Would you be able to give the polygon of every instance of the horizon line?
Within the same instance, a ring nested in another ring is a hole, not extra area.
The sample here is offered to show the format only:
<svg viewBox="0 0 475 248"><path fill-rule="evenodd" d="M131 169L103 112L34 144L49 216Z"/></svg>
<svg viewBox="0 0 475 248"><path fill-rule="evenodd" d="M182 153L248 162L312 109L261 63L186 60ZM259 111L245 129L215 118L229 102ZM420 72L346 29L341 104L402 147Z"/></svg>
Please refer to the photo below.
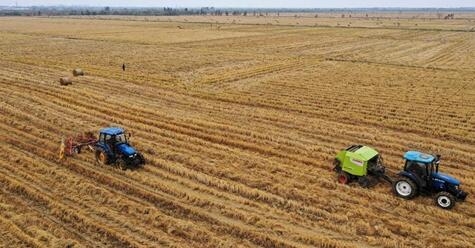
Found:
<svg viewBox="0 0 475 248"><path fill-rule="evenodd" d="M422 9L475 9L475 5L470 7L380 7L376 6L368 7L238 7L228 6L224 7L206 6L197 7L183 6L177 6L173 7L164 5L165 6L139 6L141 5L133 6L124 6L116 5L118 6L110 5L85 5L63 4L57 4L53 5L0 5L0 7L99 7L122 8L178 8L199 9L204 8L227 9L304 9L308 10L327 9L409 9L413 10Z"/></svg>

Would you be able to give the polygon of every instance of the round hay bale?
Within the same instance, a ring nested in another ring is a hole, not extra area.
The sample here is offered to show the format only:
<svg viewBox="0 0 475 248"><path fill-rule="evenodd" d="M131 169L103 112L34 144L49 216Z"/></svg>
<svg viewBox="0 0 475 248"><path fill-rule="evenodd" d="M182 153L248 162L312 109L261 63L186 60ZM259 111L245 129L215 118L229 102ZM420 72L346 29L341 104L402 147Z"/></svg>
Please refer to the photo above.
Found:
<svg viewBox="0 0 475 248"><path fill-rule="evenodd" d="M77 68L73 70L73 74L75 77L80 76L84 76L84 71L81 69Z"/></svg>
<svg viewBox="0 0 475 248"><path fill-rule="evenodd" d="M60 78L60 84L63 85L68 85L72 84L72 80L71 79L67 77L62 77L64 78Z"/></svg>

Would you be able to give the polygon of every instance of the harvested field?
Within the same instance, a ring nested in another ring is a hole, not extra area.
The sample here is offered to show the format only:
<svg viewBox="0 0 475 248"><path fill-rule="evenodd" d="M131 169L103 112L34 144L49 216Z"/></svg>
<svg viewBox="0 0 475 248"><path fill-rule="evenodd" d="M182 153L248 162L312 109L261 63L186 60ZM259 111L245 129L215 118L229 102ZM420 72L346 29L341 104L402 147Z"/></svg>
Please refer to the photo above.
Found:
<svg viewBox="0 0 475 248"><path fill-rule="evenodd" d="M0 159L0 246L11 247L369 247L471 247L475 242L475 63L475 32L468 32L475 24L472 19L435 21L416 29L412 24L425 21L409 18L397 28L359 22L360 28L301 25L251 25L253 18L243 18L235 23L222 21L219 28L205 21L173 16L163 22L135 17L122 17L117 20L54 18L0 18L0 143L3 155ZM394 197L389 185L382 183L371 189L338 184L331 168L334 155L341 149L356 143L368 144L382 152L388 169L399 170L403 165L402 153L414 149L442 154L441 170L460 179L469 197L448 212L434 206L432 198L422 197L409 201ZM131 171L96 165L92 153L84 153L64 161L57 160L61 137L112 125L118 125L132 132L132 144L145 154L148 162L144 169ZM67 87L58 87L58 78L71 74L71 68L82 68L87 74ZM127 63L127 71L122 71L122 63Z"/></svg>

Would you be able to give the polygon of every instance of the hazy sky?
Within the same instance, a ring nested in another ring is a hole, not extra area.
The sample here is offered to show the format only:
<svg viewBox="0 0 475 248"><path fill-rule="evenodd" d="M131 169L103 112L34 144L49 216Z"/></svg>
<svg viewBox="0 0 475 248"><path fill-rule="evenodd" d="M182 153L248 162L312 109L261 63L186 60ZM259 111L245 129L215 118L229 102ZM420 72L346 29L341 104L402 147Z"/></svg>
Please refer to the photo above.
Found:
<svg viewBox="0 0 475 248"><path fill-rule="evenodd" d="M316 8L344 8L367 7L475 7L475 0L398 0L394 1L362 0L358 1L350 0L282 0L201 0L174 0L153 1L141 0L137 1L125 0L104 0L102 1L96 0L10 0L0 0L0 5L14 5L17 3L22 6L29 5L79 5L102 6L146 6L155 7L159 6L178 7L200 7L204 6L225 7L263 7Z"/></svg>

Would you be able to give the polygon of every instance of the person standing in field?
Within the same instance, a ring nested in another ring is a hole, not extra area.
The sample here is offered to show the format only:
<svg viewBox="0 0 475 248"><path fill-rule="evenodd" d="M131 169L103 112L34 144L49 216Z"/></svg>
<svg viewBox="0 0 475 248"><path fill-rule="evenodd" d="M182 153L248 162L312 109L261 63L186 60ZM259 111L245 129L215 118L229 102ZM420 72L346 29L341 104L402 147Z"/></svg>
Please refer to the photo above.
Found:
<svg viewBox="0 0 475 248"><path fill-rule="evenodd" d="M126 68L125 62L122 66L123 72L124 70L125 72Z"/></svg>

